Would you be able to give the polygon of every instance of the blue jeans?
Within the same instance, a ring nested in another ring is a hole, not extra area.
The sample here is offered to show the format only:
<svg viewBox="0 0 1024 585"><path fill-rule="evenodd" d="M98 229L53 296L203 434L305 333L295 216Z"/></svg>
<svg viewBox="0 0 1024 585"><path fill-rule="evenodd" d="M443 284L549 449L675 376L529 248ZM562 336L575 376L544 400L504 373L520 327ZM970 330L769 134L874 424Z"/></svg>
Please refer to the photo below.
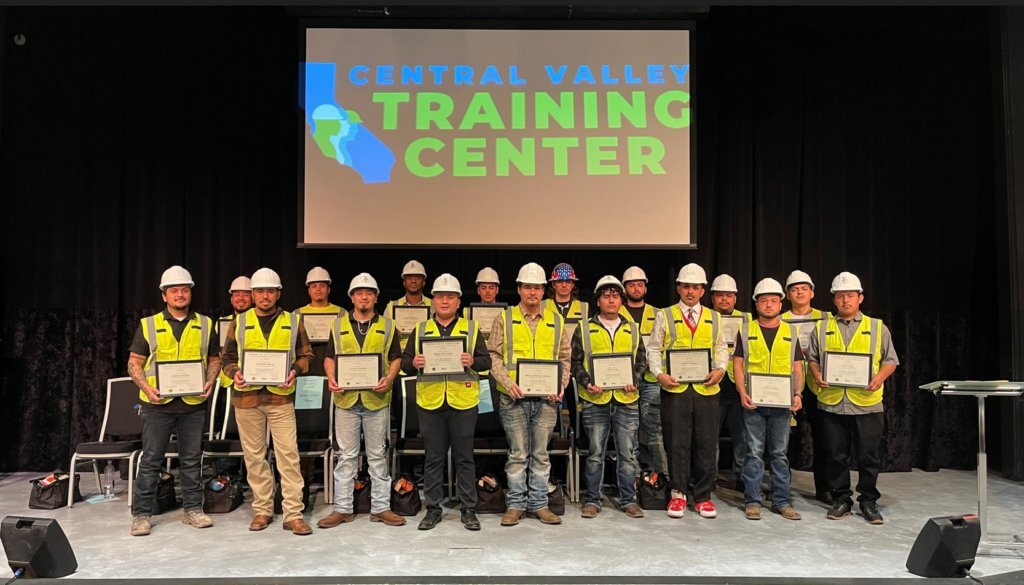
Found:
<svg viewBox="0 0 1024 585"><path fill-rule="evenodd" d="M557 420L557 406L545 400L537 399L514 400L502 392L499 402L500 415L509 445L508 458L505 467L509 487L506 500L508 508L534 512L548 506L548 481L551 467L548 452L548 445Z"/></svg>
<svg viewBox="0 0 1024 585"><path fill-rule="evenodd" d="M391 481L386 448L390 423L390 415L388 407L377 410L368 410L360 401L348 409L335 408L335 435L338 446L337 459L334 470L335 490L334 494L333 511L341 513L352 513L354 504L353 495L360 443L360 434L365 438L365 446L368 469L371 481L371 513L377 514L390 509L390 499Z"/></svg>
<svg viewBox="0 0 1024 585"><path fill-rule="evenodd" d="M748 449L748 445L745 436L743 412L745 412L740 400L720 399L719 403L720 407L720 426L726 426L733 446L733 457L732 470L737 479L741 478Z"/></svg>
<svg viewBox="0 0 1024 585"><path fill-rule="evenodd" d="M206 420L206 410L201 408L189 413L166 413L160 410L160 406L151 406L141 410L143 451L133 489L133 515L151 515L155 513L156 498L160 473L165 461L166 450L172 433L176 434L179 456L179 473L184 510L203 509L203 488L201 482L202 437Z"/></svg>
<svg viewBox="0 0 1024 585"><path fill-rule="evenodd" d="M610 434L614 435L616 455L616 468L620 508L637 501L636 490L636 478L639 468L635 452L638 439L639 415L639 400L631 404L622 404L612 400L609 404L601 405L582 400L582 420L589 442L589 454L586 460L584 472L587 486L584 496L584 504L594 504L601 508L601 490L608 439Z"/></svg>
<svg viewBox="0 0 1024 585"><path fill-rule="evenodd" d="M652 469L662 475L668 472L668 464L663 437L661 415L661 388L659 383L644 380L639 387L639 424L646 438L645 450L637 443L637 453L638 465L641 460L647 459Z"/></svg>
<svg viewBox="0 0 1024 585"><path fill-rule="evenodd" d="M745 441L749 449L744 463L742 475L745 487L744 498L746 504L761 503L761 485L765 464L762 454L767 444L770 459L768 463L771 481L772 507L777 509L790 505L790 491L791 473L787 454L790 431L791 412L784 408L759 407L753 411L744 409L743 414Z"/></svg>

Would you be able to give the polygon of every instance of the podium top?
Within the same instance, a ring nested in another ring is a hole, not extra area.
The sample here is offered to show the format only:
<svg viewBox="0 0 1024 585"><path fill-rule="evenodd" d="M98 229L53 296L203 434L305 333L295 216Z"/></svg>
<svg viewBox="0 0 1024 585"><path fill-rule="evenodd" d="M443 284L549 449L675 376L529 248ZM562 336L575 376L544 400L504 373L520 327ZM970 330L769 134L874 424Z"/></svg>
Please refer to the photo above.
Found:
<svg viewBox="0 0 1024 585"><path fill-rule="evenodd" d="M961 381L937 381L919 386L922 389L927 390L937 395L1004 396L1021 396L1024 392L1024 382L1018 382L1002 380L985 381L977 380L965 380Z"/></svg>

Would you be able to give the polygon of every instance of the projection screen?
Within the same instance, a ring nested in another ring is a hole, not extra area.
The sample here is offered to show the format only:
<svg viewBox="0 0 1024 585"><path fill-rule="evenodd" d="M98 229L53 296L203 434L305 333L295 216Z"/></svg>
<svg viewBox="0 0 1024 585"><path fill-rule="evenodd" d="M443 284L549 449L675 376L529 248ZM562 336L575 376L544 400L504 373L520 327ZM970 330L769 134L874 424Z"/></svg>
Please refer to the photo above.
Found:
<svg viewBox="0 0 1024 585"><path fill-rule="evenodd" d="M687 30L538 30L311 28L305 30L305 58L300 79L303 131L299 244L305 246L631 247L694 247L691 143L691 33Z"/></svg>

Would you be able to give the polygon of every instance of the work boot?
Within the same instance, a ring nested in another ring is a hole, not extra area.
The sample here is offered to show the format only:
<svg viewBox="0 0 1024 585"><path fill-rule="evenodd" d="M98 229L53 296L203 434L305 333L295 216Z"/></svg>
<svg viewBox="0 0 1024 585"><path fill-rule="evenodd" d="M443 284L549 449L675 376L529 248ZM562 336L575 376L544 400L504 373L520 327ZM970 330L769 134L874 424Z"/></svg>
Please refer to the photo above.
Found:
<svg viewBox="0 0 1024 585"><path fill-rule="evenodd" d="M787 505L780 508L773 508L773 511L779 514L784 518L790 520L800 520L801 516L791 505Z"/></svg>
<svg viewBox="0 0 1024 585"><path fill-rule="evenodd" d="M500 522L502 526L513 526L518 524L525 512L524 510L516 508L508 508L506 512L502 517Z"/></svg>
<svg viewBox="0 0 1024 585"><path fill-rule="evenodd" d="M832 506L827 513L826 518L833 520L839 520L852 514L852 502L848 499L843 500L834 501Z"/></svg>
<svg viewBox="0 0 1024 585"><path fill-rule="evenodd" d="M308 535L313 532L312 528L301 518L297 518L292 520L283 522L282 526L284 530L289 530L296 535Z"/></svg>
<svg viewBox="0 0 1024 585"><path fill-rule="evenodd" d="M636 503L630 503L623 508L623 512L630 518L641 518L645 515L641 507Z"/></svg>
<svg viewBox="0 0 1024 585"><path fill-rule="evenodd" d="M151 515L134 515L132 519L130 534L133 536L140 536L149 535L151 532Z"/></svg>
<svg viewBox="0 0 1024 585"><path fill-rule="evenodd" d="M562 522L561 518L552 512L546 507L533 512L532 514L543 523L552 525L561 524Z"/></svg>
<svg viewBox="0 0 1024 585"><path fill-rule="evenodd" d="M597 516L601 509L595 504L591 503L586 503L583 508L581 512L581 517L586 518L593 518Z"/></svg>
<svg viewBox="0 0 1024 585"><path fill-rule="evenodd" d="M878 510L876 502L872 501L864 501L860 503L861 512L869 524L878 525L884 524L884 519Z"/></svg>
<svg viewBox="0 0 1024 585"><path fill-rule="evenodd" d="M390 526L401 526L406 524L406 520L401 516L388 509L378 513L370 515L370 522L380 522Z"/></svg>
<svg viewBox="0 0 1024 585"><path fill-rule="evenodd" d="M428 510L425 516L420 522L418 526L418 530L429 530L434 528L442 519L442 511L439 509L428 509Z"/></svg>
<svg viewBox="0 0 1024 585"><path fill-rule="evenodd" d="M761 520L761 505L757 503L749 503L745 505L745 517L749 520Z"/></svg>
<svg viewBox="0 0 1024 585"><path fill-rule="evenodd" d="M464 509L461 512L461 521L467 530L476 531L480 530L481 526L474 510Z"/></svg>
<svg viewBox="0 0 1024 585"><path fill-rule="evenodd" d="M335 527L341 524L353 521L356 516L352 513L345 513L334 511L332 511L329 515L317 521L317 525L319 528L326 529Z"/></svg>
<svg viewBox="0 0 1024 585"><path fill-rule="evenodd" d="M211 527L213 523L212 519L200 509L194 509L186 510L181 521L185 524L191 525L197 528L204 528Z"/></svg>

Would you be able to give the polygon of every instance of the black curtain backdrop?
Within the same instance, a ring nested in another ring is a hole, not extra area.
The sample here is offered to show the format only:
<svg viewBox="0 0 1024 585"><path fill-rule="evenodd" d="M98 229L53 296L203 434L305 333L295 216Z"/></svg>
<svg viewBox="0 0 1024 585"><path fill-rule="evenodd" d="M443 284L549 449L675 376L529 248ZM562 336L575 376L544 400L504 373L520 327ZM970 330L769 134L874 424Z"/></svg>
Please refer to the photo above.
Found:
<svg viewBox="0 0 1024 585"><path fill-rule="evenodd" d="M468 289L478 268L490 264L501 273L504 300L514 300L514 274L525 261L572 263L587 290L603 274L619 274L632 263L644 267L651 279L649 301L661 307L675 301L673 279L684 262L699 262L713 275L728 271L740 283L740 308L750 309L749 294L755 281L767 275L782 280L794 267L809 271L818 283L817 307L831 309L829 282L842 269L859 274L866 288L865 312L886 320L903 363L887 386L884 470L974 468L978 429L972 400L935 398L916 387L937 378L1000 378L999 355L1009 350L996 327L994 201L989 11L982 8L714 8L697 26L695 119L699 214L697 250L341 250L297 248L299 20L282 8L8 8L5 27L2 96L3 275L1 471L66 467L75 443L98 437L106 378L125 375L128 345L141 316L161 308L158 277L169 264L185 265L197 281L194 306L211 316L227 311L229 281L264 265L278 270L285 283L283 303L288 309L306 303L303 279L310 266L323 265L334 277L333 301L346 305L347 280L362 270L374 274L383 287L382 302L401 295L399 270L409 257L423 261L432 276L452 271ZM623 193L617 211L594 230L642 230L647 209L641 193ZM374 221L387 230L389 201L368 201L352 212L351 222ZM515 202L482 199L484 213L516 212ZM569 211L554 207L528 212L571 223ZM808 468L810 447L805 447L793 466ZM427 204L445 205L442 195L422 192ZM10 42L19 32L27 38L23 47Z"/></svg>

